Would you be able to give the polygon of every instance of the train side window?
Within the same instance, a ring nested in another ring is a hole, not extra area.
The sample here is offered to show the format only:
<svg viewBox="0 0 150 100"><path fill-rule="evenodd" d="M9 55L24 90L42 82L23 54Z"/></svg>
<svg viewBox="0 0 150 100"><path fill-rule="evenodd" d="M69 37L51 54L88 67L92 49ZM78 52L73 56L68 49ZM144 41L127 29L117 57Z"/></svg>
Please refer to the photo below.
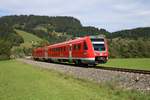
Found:
<svg viewBox="0 0 150 100"><path fill-rule="evenodd" d="M78 44L78 50L82 49L81 48L81 44Z"/></svg>
<svg viewBox="0 0 150 100"><path fill-rule="evenodd" d="M85 40L83 43L84 50L88 50L87 44Z"/></svg>
<svg viewBox="0 0 150 100"><path fill-rule="evenodd" d="M74 44L73 49L74 50L76 50L76 44Z"/></svg>
<svg viewBox="0 0 150 100"><path fill-rule="evenodd" d="M64 50L65 52L65 48L64 46Z"/></svg>
<svg viewBox="0 0 150 100"><path fill-rule="evenodd" d="M76 50L78 50L78 44L76 44Z"/></svg>

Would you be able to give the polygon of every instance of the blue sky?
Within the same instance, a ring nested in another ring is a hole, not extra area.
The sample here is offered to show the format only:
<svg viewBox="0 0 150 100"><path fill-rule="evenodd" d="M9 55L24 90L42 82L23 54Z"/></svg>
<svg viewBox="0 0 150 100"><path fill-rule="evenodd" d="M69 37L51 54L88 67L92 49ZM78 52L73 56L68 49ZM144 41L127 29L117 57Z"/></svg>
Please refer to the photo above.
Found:
<svg viewBox="0 0 150 100"><path fill-rule="evenodd" d="M103 28L111 32L124 29L129 29L139 27L149 27L150 25L150 0L1 0L0 3L0 16L11 15L17 14L18 15L25 14L29 15L32 14L39 15L58 16L72 16L79 19L84 26L94 26L99 28Z"/></svg>

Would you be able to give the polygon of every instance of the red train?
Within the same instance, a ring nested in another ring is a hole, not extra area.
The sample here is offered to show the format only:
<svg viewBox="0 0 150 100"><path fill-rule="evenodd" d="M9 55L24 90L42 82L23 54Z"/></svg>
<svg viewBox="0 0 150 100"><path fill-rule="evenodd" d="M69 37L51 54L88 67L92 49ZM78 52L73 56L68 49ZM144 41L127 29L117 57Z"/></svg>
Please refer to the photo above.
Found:
<svg viewBox="0 0 150 100"><path fill-rule="evenodd" d="M106 63L108 59L108 48L106 39L103 37L86 36L84 37L79 38L72 40L71 40L64 42L47 46L34 49L32 53L33 58L36 60L42 60L54 62L56 61L59 62L72 62L79 65L84 64L88 64L95 65L101 63Z"/></svg>

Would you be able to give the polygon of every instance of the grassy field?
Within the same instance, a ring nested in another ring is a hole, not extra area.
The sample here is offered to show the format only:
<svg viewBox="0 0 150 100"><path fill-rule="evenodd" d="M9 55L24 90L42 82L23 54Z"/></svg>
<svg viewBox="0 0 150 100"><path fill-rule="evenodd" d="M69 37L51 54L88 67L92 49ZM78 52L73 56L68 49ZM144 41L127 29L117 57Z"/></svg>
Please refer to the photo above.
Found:
<svg viewBox="0 0 150 100"><path fill-rule="evenodd" d="M115 67L124 68L139 69L146 70L150 70L150 58L130 58L126 59L109 59L109 61L105 64L101 64L98 66L102 66L100 65L105 66L108 67L106 66Z"/></svg>
<svg viewBox="0 0 150 100"><path fill-rule="evenodd" d="M150 100L150 94L138 93L140 92L123 90L113 88L111 85L100 85L84 80L76 79L70 76L65 75L51 70L47 70L34 67L31 65L24 64L20 62L13 60L9 60L11 61L0 61L0 100Z"/></svg>
<svg viewBox="0 0 150 100"><path fill-rule="evenodd" d="M24 41L25 42L21 45L29 47L33 44L30 43L34 42L38 42L43 41L43 40L35 35L32 34L24 31L15 29L15 30L17 33L18 34L23 37Z"/></svg>

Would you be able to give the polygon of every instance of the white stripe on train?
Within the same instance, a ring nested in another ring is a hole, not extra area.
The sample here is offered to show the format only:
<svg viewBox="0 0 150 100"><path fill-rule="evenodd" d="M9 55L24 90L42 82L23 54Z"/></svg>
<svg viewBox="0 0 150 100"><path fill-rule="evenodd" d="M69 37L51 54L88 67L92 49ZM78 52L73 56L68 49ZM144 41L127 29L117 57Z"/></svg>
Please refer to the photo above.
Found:
<svg viewBox="0 0 150 100"><path fill-rule="evenodd" d="M104 42L92 42L92 44L104 44Z"/></svg>

